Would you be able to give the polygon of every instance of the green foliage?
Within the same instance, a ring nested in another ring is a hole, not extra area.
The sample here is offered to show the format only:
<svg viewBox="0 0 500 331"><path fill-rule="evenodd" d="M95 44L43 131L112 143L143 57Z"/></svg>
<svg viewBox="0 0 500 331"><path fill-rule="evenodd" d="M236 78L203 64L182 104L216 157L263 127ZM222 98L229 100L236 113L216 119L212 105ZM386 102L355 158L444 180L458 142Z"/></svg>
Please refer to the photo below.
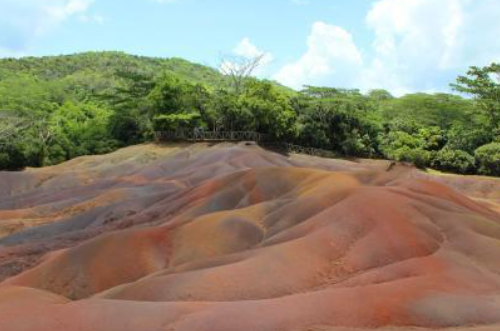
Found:
<svg viewBox="0 0 500 331"><path fill-rule="evenodd" d="M391 159L398 160L398 155L402 154L399 150L405 149L404 150L422 149L423 150L426 144L422 137L413 135L403 131L392 131L387 134L382 136L380 146L382 151L387 158Z"/></svg>
<svg viewBox="0 0 500 331"><path fill-rule="evenodd" d="M154 119L154 125L155 131L175 131L179 129L188 130L192 130L201 126L201 116L197 113L189 113L191 114L182 113L180 114L167 114L157 115Z"/></svg>
<svg viewBox="0 0 500 331"><path fill-rule="evenodd" d="M337 154L352 157L386 158L414 164L422 168L432 166L441 170L466 174L479 172L488 175L499 175L500 113L500 65L496 64L483 68L472 67L466 76L458 78L455 90L475 96L473 101L456 95L417 93L397 98L384 90L371 90L366 95L355 89L307 86L299 93L273 82L244 76L237 92L231 88L230 79L214 69L179 59L167 59L133 56L117 52L101 52L42 58L0 59L0 115L7 114L0 123L0 169L18 170L28 166L41 166L55 164L81 155L107 153L119 147L151 140L155 130L170 131L202 129L216 131L256 131L266 134L274 140L330 150Z"/></svg>
<svg viewBox="0 0 500 331"><path fill-rule="evenodd" d="M500 143L491 143L478 148L475 152L475 156L478 167L479 173L485 175L500 176Z"/></svg>
<svg viewBox="0 0 500 331"><path fill-rule="evenodd" d="M378 102L379 108L384 119L388 121L392 121L398 119L404 121L414 121L423 126L435 126L446 129L457 123L461 123L469 120L470 111L473 106L471 102L458 96L447 94L431 94L419 93L417 94L409 94L399 98L388 98L380 100L378 95L373 96Z"/></svg>
<svg viewBox="0 0 500 331"><path fill-rule="evenodd" d="M9 144L0 146L0 169L9 170L20 170L27 166L27 161L25 156L19 146Z"/></svg>
<svg viewBox="0 0 500 331"><path fill-rule="evenodd" d="M491 129L496 130L500 129L500 64L494 63L488 66L482 68L476 67L471 67L466 76L461 76L457 79L457 83L452 85L457 91L471 95L474 97L479 109L486 118L485 124Z"/></svg>
<svg viewBox="0 0 500 331"><path fill-rule="evenodd" d="M248 112L248 109L244 109L240 107L238 96L226 90L218 90L212 97L209 110L207 113L207 123L212 131L240 131L251 130L254 126L254 118L252 114Z"/></svg>
<svg viewBox="0 0 500 331"><path fill-rule="evenodd" d="M32 76L26 75L19 75L17 76L8 78L0 81L0 110L7 111L12 111L28 113L35 111L40 112L51 111L64 102L65 96L62 85L58 82L48 82Z"/></svg>
<svg viewBox="0 0 500 331"><path fill-rule="evenodd" d="M378 151L376 143L376 138L380 129L380 124L367 99L352 91L341 91L334 89L331 93L322 88L320 90L321 94L315 93L311 98L310 86L301 99L295 100L295 106L299 114L298 126L300 143L308 146L332 150L343 155L362 157L372 157L377 155ZM326 99L322 99L321 95L326 95Z"/></svg>
<svg viewBox="0 0 500 331"><path fill-rule="evenodd" d="M87 52L73 55L42 57L28 57L20 59L0 59L0 67L6 75L28 74L50 81L74 77L84 73L81 77L101 77L95 84L110 78L114 82L118 77L117 73L124 70L133 71L140 71L144 74L154 76L167 72L178 76L192 83L201 83L216 87L227 84L224 77L215 69L175 58L167 59L129 55L121 52Z"/></svg>
<svg viewBox="0 0 500 331"><path fill-rule="evenodd" d="M434 156L432 162L432 167L436 169L444 171L457 173L462 174L468 174L472 173L475 169L475 157L466 152L461 150L454 150L446 148L437 152Z"/></svg>
<svg viewBox="0 0 500 331"><path fill-rule="evenodd" d="M429 166L431 158L431 152L421 149L411 149L407 147L403 147L396 152L394 159L398 161L404 162L408 162L414 164L417 168L424 169Z"/></svg>
<svg viewBox="0 0 500 331"><path fill-rule="evenodd" d="M354 97L352 96L358 97L362 96L359 90L342 89L338 88L326 87L304 86L306 87L301 91L302 96L303 95L311 98L320 99L345 98Z"/></svg>
<svg viewBox="0 0 500 331"><path fill-rule="evenodd" d="M430 127L425 127L418 130L417 136L421 138L424 142L423 149L430 151L439 151L444 147L446 143L446 139L444 131L437 127L432 126Z"/></svg>
<svg viewBox="0 0 500 331"><path fill-rule="evenodd" d="M154 114L172 114L190 111L190 103L191 93L190 95L191 86L186 82L181 80L175 76L170 74L166 74L157 81L156 85L149 95L149 101L150 99L152 109Z"/></svg>
<svg viewBox="0 0 500 331"><path fill-rule="evenodd" d="M394 99L394 96L388 91L381 89L377 89L369 91L368 96L371 99L377 102L382 102L392 100Z"/></svg>
<svg viewBox="0 0 500 331"><path fill-rule="evenodd" d="M420 167L424 167L429 166L432 152L438 151L444 147L446 143L446 139L443 132L439 127L427 126L423 126L412 120L405 121L401 119L396 119L388 124L386 128L387 131L380 134L379 137L380 149L384 157L392 160L408 162L414 163Z"/></svg>
<svg viewBox="0 0 500 331"><path fill-rule="evenodd" d="M431 158L431 151L426 150L427 142L421 135L412 135L403 131L391 131L386 135L382 135L380 147L384 156L389 159L402 162L409 162L420 168L424 168L428 166Z"/></svg>
<svg viewBox="0 0 500 331"><path fill-rule="evenodd" d="M136 144L142 142L144 137L149 130L145 128L142 122L140 117L135 114L132 110L124 110L119 112L115 112L110 116L108 124L108 129L111 136L114 139L118 142L120 142L124 145L129 145Z"/></svg>
<svg viewBox="0 0 500 331"><path fill-rule="evenodd" d="M293 130L296 116L295 112L291 105L290 99L284 94L279 92L272 84L268 82L251 81L247 84L245 93L240 98L240 105L244 112L252 114L254 125L253 130L273 136L275 138L293 138L294 134Z"/></svg>
<svg viewBox="0 0 500 331"><path fill-rule="evenodd" d="M18 169L26 165L39 166L54 164L82 155L105 153L126 145L141 142L153 136L153 120L156 115L171 112L198 112L206 117L209 110L210 96L205 86L213 90L227 85L226 79L217 70L180 59L163 59L133 56L117 52L92 52L66 56L13 59L0 59L0 111L16 112L32 125L16 136L8 138L18 141L14 146L10 141L0 141L1 169ZM20 154L24 161L17 165Z"/></svg>
<svg viewBox="0 0 500 331"><path fill-rule="evenodd" d="M151 111L154 115L155 129L173 130L177 128L186 129L191 129L195 123L189 120L196 117L196 126L205 126L211 130L245 131L250 130L257 131L279 138L287 137L293 139L293 129L295 121L295 113L288 96L269 82L248 79L240 95L224 89L213 92L199 84L192 84L171 75L165 75L159 79L155 87L149 95Z"/></svg>
<svg viewBox="0 0 500 331"><path fill-rule="evenodd" d="M454 150L461 150L473 155L475 150L480 147L492 141L493 135L490 130L486 130L477 124L471 123L464 123L457 125L453 126L446 134L447 138L447 148Z"/></svg>

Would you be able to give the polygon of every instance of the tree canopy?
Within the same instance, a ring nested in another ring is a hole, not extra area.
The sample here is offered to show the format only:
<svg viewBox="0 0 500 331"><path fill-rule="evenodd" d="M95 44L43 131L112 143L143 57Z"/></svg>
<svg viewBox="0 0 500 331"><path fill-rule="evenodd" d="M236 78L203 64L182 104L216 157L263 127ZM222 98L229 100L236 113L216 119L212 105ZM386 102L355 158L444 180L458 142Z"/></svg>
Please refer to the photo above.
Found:
<svg viewBox="0 0 500 331"><path fill-rule="evenodd" d="M43 166L55 164L81 155L106 153L120 147L152 140L155 130L258 131L278 141L331 150L341 156L382 158L413 163L421 167L432 167L446 171L468 174L500 175L498 145L500 141L500 65L494 64L483 68L473 67L452 86L459 92L470 95L470 99L458 95L442 93L417 93L396 97L387 91L379 89L364 93L356 89L307 86L299 93L273 82L244 76L235 85L234 78L211 68L179 59L164 59L133 56L116 52L103 52L54 57L11 59L0 59L0 169L18 170L28 166Z"/></svg>

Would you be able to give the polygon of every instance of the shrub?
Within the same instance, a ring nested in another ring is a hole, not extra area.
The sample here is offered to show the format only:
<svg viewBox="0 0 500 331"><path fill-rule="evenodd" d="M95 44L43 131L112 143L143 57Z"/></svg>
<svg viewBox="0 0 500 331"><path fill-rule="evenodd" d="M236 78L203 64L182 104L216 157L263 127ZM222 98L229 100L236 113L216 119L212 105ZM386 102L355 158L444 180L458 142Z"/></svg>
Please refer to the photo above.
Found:
<svg viewBox="0 0 500 331"><path fill-rule="evenodd" d="M0 170L19 170L23 169L26 165L26 159L24 155L20 149L15 146L0 146Z"/></svg>
<svg viewBox="0 0 500 331"><path fill-rule="evenodd" d="M406 146L393 151L391 159L402 162L408 162L414 164L418 168L422 169L428 166L430 162L431 156L431 152L421 149L413 149Z"/></svg>
<svg viewBox="0 0 500 331"><path fill-rule="evenodd" d="M473 172L475 168L475 158L467 152L459 150L454 150L445 148L436 153L431 163L433 168L440 170L462 174L469 174Z"/></svg>
<svg viewBox="0 0 500 331"><path fill-rule="evenodd" d="M140 142L142 137L142 131L141 124L138 117L130 112L123 111L117 112L111 116L108 126L111 136L117 140L124 143L128 145Z"/></svg>
<svg viewBox="0 0 500 331"><path fill-rule="evenodd" d="M0 170L9 169L11 163L10 159L10 155L9 154L4 152L0 152Z"/></svg>
<svg viewBox="0 0 500 331"><path fill-rule="evenodd" d="M428 151L421 149L413 149L408 151L404 154L400 156L400 161L404 161L413 163L417 168L419 168L423 169L427 167L429 165L431 157L431 153Z"/></svg>
<svg viewBox="0 0 500 331"><path fill-rule="evenodd" d="M475 155L476 161L478 168L478 172L483 175L500 176L500 143L490 143L492 144L485 145L479 148L475 151Z"/></svg>
<svg viewBox="0 0 500 331"><path fill-rule="evenodd" d="M448 138L447 148L454 150L462 150L472 155L476 149L485 144L489 143L492 137L490 132L481 128L473 127L469 127L462 125L456 125L450 129L447 133L447 140Z"/></svg>
<svg viewBox="0 0 500 331"><path fill-rule="evenodd" d="M157 115L154 119L154 126L155 130L160 131L174 131L178 129L182 129L186 130L193 129L200 125L201 116L197 113L179 113L179 114Z"/></svg>

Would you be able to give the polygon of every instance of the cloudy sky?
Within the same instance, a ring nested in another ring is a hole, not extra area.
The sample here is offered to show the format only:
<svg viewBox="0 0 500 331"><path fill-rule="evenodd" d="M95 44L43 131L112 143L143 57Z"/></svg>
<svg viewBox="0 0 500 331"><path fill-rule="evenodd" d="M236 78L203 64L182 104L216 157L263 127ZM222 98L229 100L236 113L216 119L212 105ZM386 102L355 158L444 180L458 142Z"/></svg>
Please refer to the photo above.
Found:
<svg viewBox="0 0 500 331"><path fill-rule="evenodd" d="M168 57L182 57L195 62L216 66L222 57L231 54L250 57L265 51L265 65L259 71L259 76L277 80L288 86L299 88L305 84L368 89L385 88L398 95L416 91L447 91L450 82L472 65L484 65L500 60L500 0L236 0L0 0L0 57L65 54L91 50L120 50L135 54Z"/></svg>

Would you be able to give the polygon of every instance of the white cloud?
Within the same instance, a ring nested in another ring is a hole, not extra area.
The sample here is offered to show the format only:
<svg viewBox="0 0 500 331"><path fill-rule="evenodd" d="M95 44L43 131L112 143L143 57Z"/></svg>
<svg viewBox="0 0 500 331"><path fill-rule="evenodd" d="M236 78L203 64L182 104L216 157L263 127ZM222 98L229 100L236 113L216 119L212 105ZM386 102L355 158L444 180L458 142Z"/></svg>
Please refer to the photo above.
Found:
<svg viewBox="0 0 500 331"><path fill-rule="evenodd" d="M86 13L94 0L0 0L0 32L0 51L0 56L17 56L22 55L31 42L36 38L40 36L48 33L59 27L63 22L73 17L81 17Z"/></svg>
<svg viewBox="0 0 500 331"><path fill-rule="evenodd" d="M260 55L263 53L256 46L252 44L249 38L243 38L233 50L233 51L236 55L241 56L248 58L252 58Z"/></svg>
<svg viewBox="0 0 500 331"><path fill-rule="evenodd" d="M495 42L500 34L500 7L497 0L379 0L374 3L366 18L368 28L374 32L374 41L361 52L350 34L341 28L323 23L315 23L308 41L308 50L299 60L283 67L274 78L294 88L304 84L318 84L351 87L360 87L365 90L373 88L386 88L398 94L420 90L447 90L448 84L472 65L483 65L500 60L500 44ZM344 51L335 51L342 47Z"/></svg>
<svg viewBox="0 0 500 331"><path fill-rule="evenodd" d="M460 58L461 48L464 41L461 36L465 21L464 5L466 1L462 0L408 0L403 3L397 0L381 0L376 3L368 14L367 19L368 26L375 32L375 39L373 43L374 57L370 66L366 67L362 83L367 87L379 86L393 90L401 89L410 91L417 89L432 89L434 84L438 83L446 84L444 80L452 79L446 75L447 71L460 66L464 59Z"/></svg>
<svg viewBox="0 0 500 331"><path fill-rule="evenodd" d="M63 2L59 1L59 3L54 3L45 7L45 10L49 17L51 17L55 22L59 22L64 20L76 14L81 13L86 11L93 2L93 0L71 0Z"/></svg>
<svg viewBox="0 0 500 331"><path fill-rule="evenodd" d="M417 90L446 89L459 73L463 73L470 65L484 65L495 60L500 60L500 44L493 42L500 33L500 9L497 1L485 0L408 0L403 3L398 0L381 0L376 3L367 17L368 26L375 31L376 38L374 42L375 58L371 67L367 68L364 83L368 86L380 85L389 89L402 88L412 91Z"/></svg>
<svg viewBox="0 0 500 331"><path fill-rule="evenodd" d="M308 38L308 50L302 57L295 62L284 66L275 76L274 78L284 84L296 88L301 88L303 84L317 83L337 77L346 77L345 68L358 68L363 66L363 59L361 54L355 44L351 34L339 27L327 24L323 22L315 22L310 35Z"/></svg>
<svg viewBox="0 0 500 331"><path fill-rule="evenodd" d="M236 56L240 56L247 59L252 59L263 55L262 65L266 65L272 62L275 59L271 53L261 50L251 42L249 38L246 37L241 40L233 50L233 52Z"/></svg>

